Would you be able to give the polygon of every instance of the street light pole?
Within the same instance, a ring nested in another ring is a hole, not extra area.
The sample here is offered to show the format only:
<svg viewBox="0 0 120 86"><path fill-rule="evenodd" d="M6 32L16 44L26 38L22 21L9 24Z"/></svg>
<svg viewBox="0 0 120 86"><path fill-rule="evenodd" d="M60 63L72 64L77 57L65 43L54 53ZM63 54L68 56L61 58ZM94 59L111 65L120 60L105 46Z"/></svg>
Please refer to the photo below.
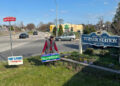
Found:
<svg viewBox="0 0 120 86"><path fill-rule="evenodd" d="M57 1L55 0L56 8L56 36L58 36L58 8Z"/></svg>

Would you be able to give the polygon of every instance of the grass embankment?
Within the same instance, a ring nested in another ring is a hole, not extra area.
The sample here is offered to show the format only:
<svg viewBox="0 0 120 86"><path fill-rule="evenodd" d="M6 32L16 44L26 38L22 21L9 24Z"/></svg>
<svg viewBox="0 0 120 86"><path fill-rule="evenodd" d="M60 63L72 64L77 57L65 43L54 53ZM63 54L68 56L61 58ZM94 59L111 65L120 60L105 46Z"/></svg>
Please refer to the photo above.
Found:
<svg viewBox="0 0 120 86"><path fill-rule="evenodd" d="M39 56L37 57L26 59L24 59L24 65L18 66L7 66L7 63L5 62L1 62L0 65L0 86L120 86L120 81L119 83L120 78L116 77L118 76L110 75L112 74L106 75L109 73L105 73L102 71L97 73L97 70L93 69L91 69L84 67L80 65L79 66L79 71L74 69L72 69L74 68L69 65L65 65L69 63L65 63L63 66L62 62L57 62L57 64L55 66L51 65L50 66L41 64L40 59L39 61ZM100 75L102 76L97 76Z"/></svg>

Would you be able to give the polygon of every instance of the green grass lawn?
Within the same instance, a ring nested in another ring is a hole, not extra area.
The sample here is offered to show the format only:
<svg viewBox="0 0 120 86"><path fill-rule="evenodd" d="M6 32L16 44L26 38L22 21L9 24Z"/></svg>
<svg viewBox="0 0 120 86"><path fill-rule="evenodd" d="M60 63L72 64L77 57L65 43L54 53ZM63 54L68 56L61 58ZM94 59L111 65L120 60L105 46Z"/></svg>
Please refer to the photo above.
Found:
<svg viewBox="0 0 120 86"><path fill-rule="evenodd" d="M80 67L82 68L78 71L72 70L74 69L69 69L65 66L63 66L61 62L57 62L59 63L55 66L51 65L50 66L41 64L40 60L38 58L40 57L36 57L32 58L26 59L24 61L24 65L18 66L9 66L5 63L7 62L1 62L0 65L0 86L120 86L120 82L111 78L99 77L97 77L91 74L89 74L82 72L82 69L85 69L85 67ZM88 69L86 69L89 71L92 71Z"/></svg>

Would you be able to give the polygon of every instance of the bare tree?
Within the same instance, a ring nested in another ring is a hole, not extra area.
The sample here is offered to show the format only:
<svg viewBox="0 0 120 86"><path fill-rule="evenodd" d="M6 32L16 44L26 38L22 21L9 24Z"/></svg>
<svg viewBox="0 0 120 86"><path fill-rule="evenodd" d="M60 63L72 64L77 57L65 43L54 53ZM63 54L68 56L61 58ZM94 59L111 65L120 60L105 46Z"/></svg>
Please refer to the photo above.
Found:
<svg viewBox="0 0 120 86"><path fill-rule="evenodd" d="M41 22L37 25L37 28L41 27L41 26L45 23Z"/></svg>
<svg viewBox="0 0 120 86"><path fill-rule="evenodd" d="M99 17L98 19L99 19L97 26L98 31L99 30L103 30L104 29L103 26L104 22L103 17Z"/></svg>
<svg viewBox="0 0 120 86"><path fill-rule="evenodd" d="M111 22L110 21L106 21L105 24L105 30L109 32L111 31Z"/></svg>
<svg viewBox="0 0 120 86"><path fill-rule="evenodd" d="M22 30L24 27L24 25L22 21L21 21L19 26Z"/></svg>
<svg viewBox="0 0 120 86"><path fill-rule="evenodd" d="M38 30L46 32L47 31L49 31L50 25L54 24L51 22L50 22L46 24L39 24L38 26Z"/></svg>
<svg viewBox="0 0 120 86"><path fill-rule="evenodd" d="M32 23L28 24L27 24L26 28L29 30L31 30L35 29L35 25Z"/></svg>

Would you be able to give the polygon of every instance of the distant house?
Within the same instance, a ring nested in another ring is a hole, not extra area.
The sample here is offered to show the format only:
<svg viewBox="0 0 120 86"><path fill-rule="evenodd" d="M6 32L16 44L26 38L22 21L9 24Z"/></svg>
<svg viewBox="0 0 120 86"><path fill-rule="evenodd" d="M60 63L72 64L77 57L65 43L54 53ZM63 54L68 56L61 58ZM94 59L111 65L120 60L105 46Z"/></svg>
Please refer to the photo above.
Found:
<svg viewBox="0 0 120 86"><path fill-rule="evenodd" d="M4 25L0 26L0 32L4 32L8 31L8 27L9 28L7 25Z"/></svg>
<svg viewBox="0 0 120 86"><path fill-rule="evenodd" d="M70 31L77 32L77 31L83 31L83 25L69 24L69 23L61 24L63 28L63 30L64 32L70 32ZM55 26L55 25L50 25L50 32L52 32ZM59 25L58 26L59 26ZM59 27L58 27L59 28Z"/></svg>

